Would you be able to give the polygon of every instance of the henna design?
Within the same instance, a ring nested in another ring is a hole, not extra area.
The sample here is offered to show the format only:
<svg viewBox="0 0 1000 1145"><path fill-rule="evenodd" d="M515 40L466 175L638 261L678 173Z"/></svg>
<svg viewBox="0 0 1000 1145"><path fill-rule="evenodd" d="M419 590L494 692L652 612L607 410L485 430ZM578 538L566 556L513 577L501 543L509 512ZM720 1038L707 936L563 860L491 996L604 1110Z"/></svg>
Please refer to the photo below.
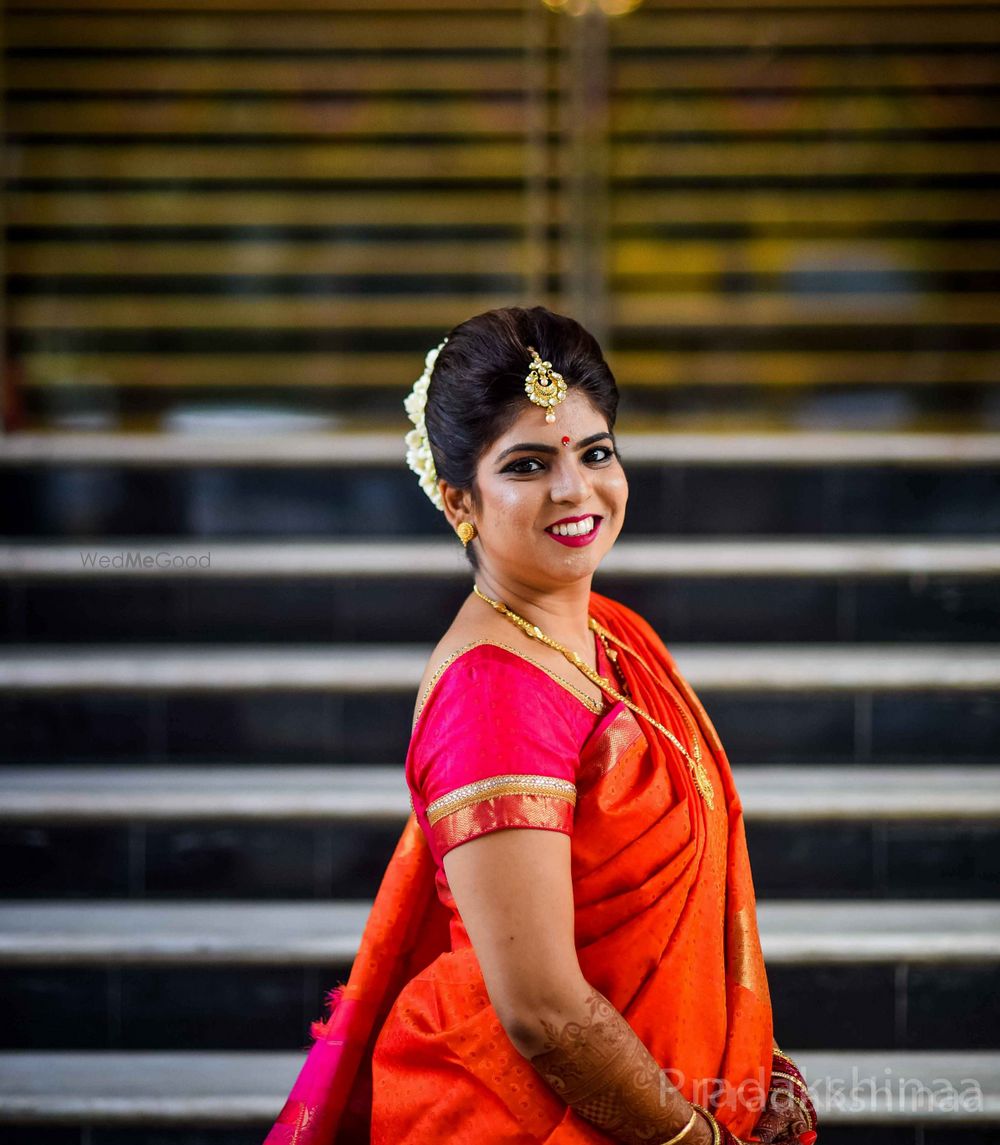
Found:
<svg viewBox="0 0 1000 1145"><path fill-rule="evenodd" d="M531 1064L555 1092L582 1117L605 1130L627 1145L651 1145L676 1134L690 1118L690 1107L669 1080L627 1021L598 990L591 988L584 1002L589 1015L584 1022L568 1021L558 1030L549 1020L540 1021L546 1036L544 1049L530 1058ZM699 1139L693 1126L689 1139L692 1145Z"/></svg>

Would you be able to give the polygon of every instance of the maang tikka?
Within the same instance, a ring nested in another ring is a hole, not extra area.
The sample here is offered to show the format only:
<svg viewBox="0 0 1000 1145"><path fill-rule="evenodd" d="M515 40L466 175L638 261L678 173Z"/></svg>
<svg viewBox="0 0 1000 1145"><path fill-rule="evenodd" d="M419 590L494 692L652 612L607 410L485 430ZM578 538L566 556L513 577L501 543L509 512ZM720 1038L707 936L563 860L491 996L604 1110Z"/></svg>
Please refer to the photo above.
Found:
<svg viewBox="0 0 1000 1145"><path fill-rule="evenodd" d="M566 398L567 385L562 375L553 370L551 361L543 361L535 348L530 346L527 348L532 357L530 371L525 380L525 390L531 401L546 410L545 421L551 423L555 421L554 408Z"/></svg>

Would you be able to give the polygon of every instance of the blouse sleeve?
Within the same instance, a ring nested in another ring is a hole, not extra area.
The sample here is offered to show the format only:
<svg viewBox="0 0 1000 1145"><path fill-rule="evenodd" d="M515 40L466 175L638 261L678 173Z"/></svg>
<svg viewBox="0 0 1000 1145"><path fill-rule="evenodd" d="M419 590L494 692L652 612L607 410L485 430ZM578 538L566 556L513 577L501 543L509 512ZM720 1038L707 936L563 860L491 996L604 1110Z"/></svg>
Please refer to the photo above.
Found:
<svg viewBox="0 0 1000 1145"><path fill-rule="evenodd" d="M567 709L566 692L540 668L496 645L480 645L460 655L439 678L418 721L417 736L411 756L412 773L408 777L426 807L426 822L440 858L458 845L495 830L517 827L532 827L572 834L579 749L576 732Z"/></svg>

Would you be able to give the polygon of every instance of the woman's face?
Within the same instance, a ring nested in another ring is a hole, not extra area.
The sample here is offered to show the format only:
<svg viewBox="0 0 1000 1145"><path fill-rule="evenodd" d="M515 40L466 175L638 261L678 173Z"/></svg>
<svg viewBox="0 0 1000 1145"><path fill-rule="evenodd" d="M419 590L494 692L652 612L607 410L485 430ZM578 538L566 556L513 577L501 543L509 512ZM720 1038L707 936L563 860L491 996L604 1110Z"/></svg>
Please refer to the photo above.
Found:
<svg viewBox="0 0 1000 1145"><path fill-rule="evenodd" d="M480 565L486 573L544 591L555 583L567 584L593 573L620 533L628 495L627 478L616 454L606 418L596 409L584 392L571 386L552 423L545 422L544 411L526 399L523 411L510 428L487 448L476 469L480 506L470 514L477 527ZM586 530L578 535L558 535Z"/></svg>

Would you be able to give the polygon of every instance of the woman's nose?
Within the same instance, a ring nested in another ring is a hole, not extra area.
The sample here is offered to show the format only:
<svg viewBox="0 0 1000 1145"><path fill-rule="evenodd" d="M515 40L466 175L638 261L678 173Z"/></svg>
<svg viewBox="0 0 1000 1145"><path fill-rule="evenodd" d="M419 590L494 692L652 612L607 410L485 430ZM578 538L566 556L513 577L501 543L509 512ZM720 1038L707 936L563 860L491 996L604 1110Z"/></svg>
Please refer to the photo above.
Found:
<svg viewBox="0 0 1000 1145"><path fill-rule="evenodd" d="M589 497L591 491L590 474L573 459L566 458L561 466L557 467L553 480L551 497L555 501L562 502L579 503Z"/></svg>

